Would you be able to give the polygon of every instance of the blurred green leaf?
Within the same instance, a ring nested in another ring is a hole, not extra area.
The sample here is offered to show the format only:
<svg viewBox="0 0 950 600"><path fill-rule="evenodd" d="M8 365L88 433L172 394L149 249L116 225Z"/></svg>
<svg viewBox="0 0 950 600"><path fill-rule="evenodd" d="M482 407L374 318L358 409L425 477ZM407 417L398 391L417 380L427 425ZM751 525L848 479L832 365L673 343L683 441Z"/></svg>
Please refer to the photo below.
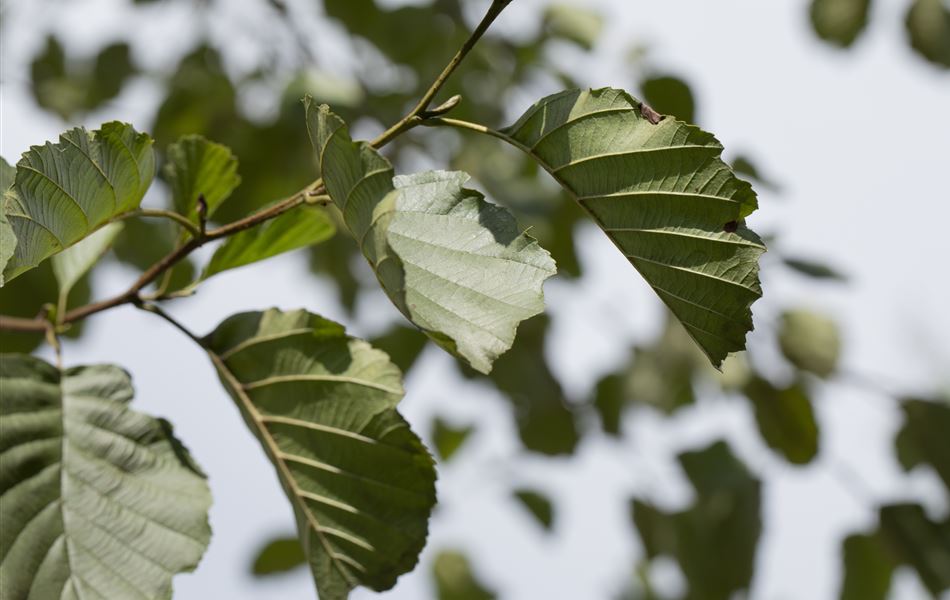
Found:
<svg viewBox="0 0 950 600"><path fill-rule="evenodd" d="M757 544L761 533L761 484L732 453L724 442L718 442L702 450L680 454L679 460L697 494L694 505L685 511L667 514L641 501L631 503L631 515L640 533L648 558L666 554L676 559L689 585L688 600L729 600L737 592L748 589L754 569Z"/></svg>
<svg viewBox="0 0 950 600"><path fill-rule="evenodd" d="M813 29L819 38L831 44L845 48L851 46L866 27L868 23L871 0L812 0L810 11L810 16Z"/></svg>
<svg viewBox="0 0 950 600"><path fill-rule="evenodd" d="M762 173L750 157L743 155L738 155L732 160L731 165L734 171L738 174L754 180L764 187L773 191L780 191L780 186Z"/></svg>
<svg viewBox="0 0 950 600"><path fill-rule="evenodd" d="M839 271L824 263L807 259L787 257L783 259L783 263L791 269L799 273L808 277L820 280L831 280L843 282L847 281L847 277Z"/></svg>
<svg viewBox="0 0 950 600"><path fill-rule="evenodd" d="M268 259L283 253L317 244L335 235L335 226L322 208L301 206L255 227L242 231L227 238L216 250L202 275L202 279L206 279L220 272Z"/></svg>
<svg viewBox="0 0 950 600"><path fill-rule="evenodd" d="M844 539L843 548L844 576L839 600L887 600L894 568L893 561L878 535L863 535L855 534Z"/></svg>
<svg viewBox="0 0 950 600"><path fill-rule="evenodd" d="M52 269L59 286L59 307L66 308L68 295L77 282L88 272L109 249L123 227L122 222L114 222L106 225L87 237L60 253L53 256L51 260Z"/></svg>
<svg viewBox="0 0 950 600"><path fill-rule="evenodd" d="M6 216L5 202L3 197L6 193L14 184L16 171L6 160L0 157L0 289L5 284L5 280L3 272L7 264L14 254L17 241L15 233Z"/></svg>
<svg viewBox="0 0 950 600"><path fill-rule="evenodd" d="M46 303L55 307L58 296L58 286L49 261L45 261L36 268L25 272L19 277L0 288L0 314L17 317L32 318L38 315ZM42 344L44 340L44 333L28 333L0 331L0 349L5 352L29 353ZM66 307L70 309L89 303L92 295L89 276L80 279L73 289ZM69 338L78 338L86 327L85 321L80 321L70 325L63 335Z"/></svg>
<svg viewBox="0 0 950 600"><path fill-rule="evenodd" d="M551 531L554 521L554 508L552 502L543 494L536 490L522 488L514 491L513 495L545 530Z"/></svg>
<svg viewBox="0 0 950 600"><path fill-rule="evenodd" d="M929 519L920 505L910 504L897 504L880 507L880 535L891 551L902 563L914 567L924 584L935 597L950 588L950 520L936 522Z"/></svg>
<svg viewBox="0 0 950 600"><path fill-rule="evenodd" d="M426 336L416 328L403 325L395 325L385 333L370 340L371 345L387 353L392 361L405 373L409 371L426 346L428 340Z"/></svg>
<svg viewBox="0 0 950 600"><path fill-rule="evenodd" d="M544 26L551 36L568 40L587 50L591 50L601 33L603 25L603 17L597 12L591 9L575 5L558 3L550 5L545 9L543 20Z"/></svg>
<svg viewBox="0 0 950 600"><path fill-rule="evenodd" d="M594 406L600 417L602 428L605 433L614 436L619 436L623 410L626 404L625 386L626 380L622 374L611 374L604 377L597 382L594 393Z"/></svg>
<svg viewBox="0 0 950 600"><path fill-rule="evenodd" d="M206 218L210 218L219 207L240 183L240 177L237 173L238 163L237 159L226 146L212 142L198 135L187 135L168 147L163 174L172 191L173 204L177 212L187 217L195 223L199 223L198 206L198 197L203 195L206 205Z"/></svg>
<svg viewBox="0 0 950 600"><path fill-rule="evenodd" d="M940 0L914 0L907 13L905 23L910 45L922 56L934 65L945 69L950 68L950 7Z"/></svg>
<svg viewBox="0 0 950 600"><path fill-rule="evenodd" d="M757 424L762 437L771 448L779 452L790 462L797 465L803 465L812 461L819 451L819 430L809 395L802 382L797 382L788 387L778 388L763 378L757 376L745 386L743 390L746 396L752 403Z"/></svg>
<svg viewBox="0 0 950 600"><path fill-rule="evenodd" d="M291 536L281 536L269 540L258 549L250 569L251 574L258 577L284 573L306 565L306 558L297 537Z"/></svg>
<svg viewBox="0 0 950 600"><path fill-rule="evenodd" d="M431 435L436 452L442 462L448 462L465 443L474 431L474 426L468 425L469 426L456 427L451 424L440 417L434 417L432 424L432 431Z"/></svg>
<svg viewBox="0 0 950 600"><path fill-rule="evenodd" d="M452 550L443 550L438 553L432 564L432 572L436 590L436 596L438 600L493 600L497 595L477 579L468 560L462 553Z"/></svg>
<svg viewBox="0 0 950 600"><path fill-rule="evenodd" d="M797 309L785 312L782 316L778 334L778 341L783 354L793 365L800 369L825 378L833 374L837 367L841 350L841 341L837 325L831 318L806 310Z"/></svg>
<svg viewBox="0 0 950 600"><path fill-rule="evenodd" d="M696 123L696 102L690 87L683 79L672 75L657 75L645 79L639 84L643 93L645 102L658 112L665 115L670 115L682 121L689 123Z"/></svg>
<svg viewBox="0 0 950 600"><path fill-rule="evenodd" d="M124 228L118 233L113 246L113 253L118 261L144 271L173 250L180 239L178 226L166 219L136 217L123 220ZM193 261L189 258L178 263L170 270L166 272L166 289L171 290L181 289L192 283L197 275Z"/></svg>
<svg viewBox="0 0 950 600"><path fill-rule="evenodd" d="M329 277L335 284L339 300L343 307L352 315L355 309L357 297L362 288L361 282L356 276L357 268L353 267L356 262L362 263L363 259L354 239L348 235L336 235L313 249L310 253L309 265L311 272ZM394 362L401 358L397 356Z"/></svg>
<svg viewBox="0 0 950 600"><path fill-rule="evenodd" d="M928 464L934 469L950 492L950 441L950 407L945 402L916 399L907 399L902 402L902 409L904 413L904 423L898 434L895 442L897 457L904 468L909 470L920 464Z"/></svg>

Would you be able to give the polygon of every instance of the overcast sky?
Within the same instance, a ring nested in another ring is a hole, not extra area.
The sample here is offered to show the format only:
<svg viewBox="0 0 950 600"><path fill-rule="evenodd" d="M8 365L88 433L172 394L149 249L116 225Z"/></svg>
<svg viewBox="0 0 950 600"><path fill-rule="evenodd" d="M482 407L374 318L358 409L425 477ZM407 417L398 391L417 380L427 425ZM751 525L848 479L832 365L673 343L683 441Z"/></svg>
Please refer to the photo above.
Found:
<svg viewBox="0 0 950 600"><path fill-rule="evenodd" d="M851 52L837 52L817 43L808 29L804 0L667 0L660 2L601 0L584 3L608 14L605 36L592 57L563 49L563 59L584 84L632 88L637 79L623 58L633 42L650 46L648 65L684 76L698 95L700 125L716 133L730 154L747 153L784 188L781 197L764 192L750 226L762 232L780 232L779 249L831 262L853 277L848 286L813 285L779 271L773 260L763 270L765 298L754 306L757 330L750 343L762 342L782 308L805 305L833 314L844 327L846 372L864 375L886 389L924 392L950 383L950 279L948 275L950 202L950 77L912 55L903 37L903 0L876 1L871 26ZM429 559L442 547L466 549L482 576L507 599L607 599L625 583L639 550L627 517L626 500L637 492L670 509L688 505L691 491L675 464L676 453L724 437L766 482L764 530L752 600L832 600L839 586L839 544L844 534L873 525L875 503L918 498L937 516L946 514L945 494L930 472L904 476L891 455L890 441L900 421L893 402L844 381L828 385L816 402L822 429L822 454L807 468L791 468L764 448L744 403L710 399L665 420L642 412L624 423L628 435L620 445L589 437L570 460L541 459L520 454L506 403L493 390L458 379L448 357L430 348L407 382L403 410L417 431L427 434L432 414L478 423L478 436L439 475L439 504L421 569L404 577L386 599L416 600L427 595ZM289 506L267 461L216 380L208 361L192 343L153 317L124 308L96 317L87 337L65 346L66 363L117 362L132 371L138 409L169 418L211 478L214 539L197 573L175 578L176 599L313 598L312 581L303 570L264 584L245 576L255 546L270 534L294 529ZM590 226L578 234L586 275L580 287L549 282L545 293L556 324L547 352L569 391L583 395L600 375L621 364L631 341L656 334L660 320L659 302L604 236ZM65 127L55 118L36 109L27 93L28 63L50 29L64 36L68 48L87 49L117 37L128 39L129 9L108 0L40 3L36 0L5 0L0 107L0 153L12 163L30 145L54 138ZM211 280L199 297L174 304L169 310L198 332L209 330L226 315L241 310L303 306L347 324L353 334L371 334L397 315L381 293L364 302L355 320L348 318L326 284L309 276L298 254ZM151 65L170 64L193 43L195 28L189 11L171 7L165 19L147 24L135 44L137 58ZM554 494L560 521L553 536L546 536L507 499L512 482L529 483ZM87 125L122 118L145 130L158 98L154 85L139 81ZM515 32L535 25L542 0L517 0L499 19L498 29ZM242 36L232 23L256 21L262 1L225 2L232 19L213 26L218 38ZM135 273L114 266L95 273L100 294L122 290ZM893 599L910 600L925 597L913 575L899 575ZM658 565L660 581L676 589L675 568ZM332 32L314 43L333 58ZM519 114L535 97L525 97L510 113ZM329 70L345 68L343 59L324 63ZM232 68L241 68L240 52L232 58Z"/></svg>

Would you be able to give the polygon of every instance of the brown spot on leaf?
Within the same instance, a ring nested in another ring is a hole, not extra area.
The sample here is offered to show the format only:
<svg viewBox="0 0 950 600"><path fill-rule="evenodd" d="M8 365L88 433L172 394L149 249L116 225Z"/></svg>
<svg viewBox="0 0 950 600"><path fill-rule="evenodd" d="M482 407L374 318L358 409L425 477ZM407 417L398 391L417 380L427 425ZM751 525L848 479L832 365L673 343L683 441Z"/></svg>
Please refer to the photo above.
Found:
<svg viewBox="0 0 950 600"><path fill-rule="evenodd" d="M644 103L641 103L640 108L640 112L642 117L646 119L653 124L657 124L665 118L664 116L657 112L648 105Z"/></svg>
<svg viewBox="0 0 950 600"><path fill-rule="evenodd" d="M733 233L737 230L738 226L738 222L734 220L724 223L723 230L724 232Z"/></svg>

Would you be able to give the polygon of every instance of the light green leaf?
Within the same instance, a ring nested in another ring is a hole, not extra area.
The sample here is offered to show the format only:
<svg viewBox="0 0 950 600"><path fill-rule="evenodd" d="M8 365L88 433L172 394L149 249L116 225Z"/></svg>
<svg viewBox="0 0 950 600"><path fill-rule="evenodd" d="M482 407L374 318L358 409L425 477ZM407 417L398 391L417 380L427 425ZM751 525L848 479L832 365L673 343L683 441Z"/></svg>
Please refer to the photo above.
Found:
<svg viewBox="0 0 950 600"><path fill-rule="evenodd" d="M306 564L307 560L303 552L300 542L296 537L282 536L268 541L258 550L251 568L251 574L259 577L284 573Z"/></svg>
<svg viewBox="0 0 950 600"><path fill-rule="evenodd" d="M228 238L222 245L217 248L203 274L201 279L206 279L220 272L261 261L283 253L316 244L328 239L335 234L335 226L325 211L315 207L304 206L285 213L256 227L242 231Z"/></svg>
<svg viewBox="0 0 950 600"><path fill-rule="evenodd" d="M810 11L810 17L814 31L820 38L829 43L842 47L849 47L867 27L871 2L870 0L812 0Z"/></svg>
<svg viewBox="0 0 950 600"><path fill-rule="evenodd" d="M554 514L554 508L552 502L543 494L535 490L529 489L518 489L513 492L514 496L545 530L549 531L553 528Z"/></svg>
<svg viewBox="0 0 950 600"><path fill-rule="evenodd" d="M752 329L751 303L761 296L757 260L766 248L757 235L745 227L742 220L756 208L756 196L749 184L738 179L720 158L723 148L711 134L671 118L662 118L621 90L607 88L589 91L569 90L544 98L529 109L514 125L497 134L533 156L579 202L666 303L717 368L728 353L745 348L745 334Z"/></svg>
<svg viewBox="0 0 950 600"><path fill-rule="evenodd" d="M744 386L743 391L753 405L755 416L761 435L770 447L779 452L791 463L801 465L811 462L819 451L819 432L810 397L802 384L797 383L785 388L777 388L768 381L757 376Z"/></svg>
<svg viewBox="0 0 950 600"><path fill-rule="evenodd" d="M228 147L210 141L198 135L186 135L168 147L166 163L163 172L171 187L174 207L177 212L198 223L199 219L197 208L199 195L203 195L207 206L207 219L211 216L240 183L241 179L237 173L238 161Z"/></svg>
<svg viewBox="0 0 950 600"><path fill-rule="evenodd" d="M786 358L799 369L813 373L821 377L827 377L834 373L840 356L841 342L837 325L831 318L806 310L789 310L782 315L778 338L781 350Z"/></svg>
<svg viewBox="0 0 950 600"><path fill-rule="evenodd" d="M486 202L480 193L463 187L469 176L460 172L428 172L394 178L391 164L368 145L351 142L344 123L325 106L317 107L309 98L305 100L309 132L318 157L327 190L391 300L404 315L443 348L465 359L479 372L488 373L494 360L512 346L518 324L543 310L542 282L556 272L552 258L532 238L521 232L509 211Z"/></svg>
<svg viewBox="0 0 950 600"><path fill-rule="evenodd" d="M452 550L443 550L438 554L433 562L432 571L438 600L494 600L496 596L495 592L488 588L478 580L466 556L460 552Z"/></svg>
<svg viewBox="0 0 950 600"><path fill-rule="evenodd" d="M4 286L4 271L7 264L14 253L17 241L16 236L6 216L5 206L7 204L3 198L8 190L13 186L16 170L8 164L4 158L0 157L0 287Z"/></svg>
<svg viewBox="0 0 950 600"><path fill-rule="evenodd" d="M244 313L226 319L205 341L222 381L277 470L278 477L294 509L301 541L322 600L343 600L354 586L363 585L379 591L391 588L399 575L412 569L425 542L429 515L435 503L433 460L395 408L403 394L400 372L385 355L362 341L346 336L342 326L303 311L283 312L273 309L264 312Z"/></svg>
<svg viewBox="0 0 950 600"><path fill-rule="evenodd" d="M64 306L70 291L80 278L87 273L110 247L123 228L123 223L115 222L104 226L92 234L60 253L52 257L51 262L53 271L59 286L60 306Z"/></svg>
<svg viewBox="0 0 950 600"><path fill-rule="evenodd" d="M922 56L936 66L946 69L950 68L950 7L940 0L914 0L907 13L905 23L911 46Z"/></svg>
<svg viewBox="0 0 950 600"><path fill-rule="evenodd" d="M61 371L39 359L24 355L3 355L0 365L0 418L3 434L0 438L0 522L0 598L172 598L172 575L195 568L211 537L206 515L212 499L206 482L183 446L173 437L169 423L128 409L133 392L128 374L116 366L104 365L77 367Z"/></svg>
<svg viewBox="0 0 950 600"><path fill-rule="evenodd" d="M544 25L550 34L573 42L584 49L589 50L593 47L600 35L603 25L603 17L598 13L590 9L568 4L554 4L547 7L544 16Z"/></svg>
<svg viewBox="0 0 950 600"><path fill-rule="evenodd" d="M31 147L18 162L13 188L4 195L4 212L18 239L16 249L5 269L5 278L9 280L84 238L106 223L116 219L138 207L154 176L154 158L151 139L145 134L139 134L129 125L111 121L92 133L77 127L61 135L59 143Z"/></svg>

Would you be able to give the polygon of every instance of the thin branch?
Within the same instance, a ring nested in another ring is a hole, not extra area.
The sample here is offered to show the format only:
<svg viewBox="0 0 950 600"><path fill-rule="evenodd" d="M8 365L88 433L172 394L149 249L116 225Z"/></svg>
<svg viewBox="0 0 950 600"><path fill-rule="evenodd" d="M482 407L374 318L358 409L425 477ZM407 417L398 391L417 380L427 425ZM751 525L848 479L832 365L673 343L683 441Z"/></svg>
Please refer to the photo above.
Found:
<svg viewBox="0 0 950 600"><path fill-rule="evenodd" d="M172 220L185 229L194 237L200 237L200 230L195 224L186 217L176 212L167 210L157 209L139 209L124 215L128 217L147 217L164 218Z"/></svg>
<svg viewBox="0 0 950 600"><path fill-rule="evenodd" d="M462 61L473 48L497 17L512 0L494 0L481 21L469 37L415 106L407 115L371 142L372 147L380 148L402 133L422 123L426 109L443 86Z"/></svg>
<svg viewBox="0 0 950 600"><path fill-rule="evenodd" d="M184 334L201 347L204 348L205 344L203 340L174 318L158 306L159 305L144 302L137 298L133 303L136 307L146 312L152 313L162 318Z"/></svg>

